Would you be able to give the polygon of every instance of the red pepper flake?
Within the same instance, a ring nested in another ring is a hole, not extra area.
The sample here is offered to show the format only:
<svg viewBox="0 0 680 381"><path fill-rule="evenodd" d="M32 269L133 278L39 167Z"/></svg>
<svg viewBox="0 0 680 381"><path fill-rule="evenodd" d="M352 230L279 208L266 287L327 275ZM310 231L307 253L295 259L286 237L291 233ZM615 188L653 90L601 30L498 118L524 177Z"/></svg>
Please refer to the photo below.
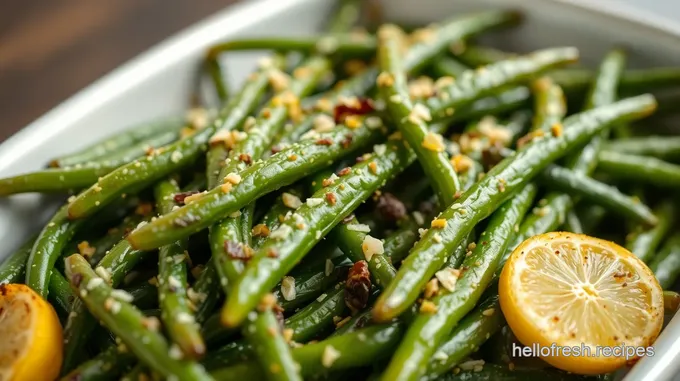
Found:
<svg viewBox="0 0 680 381"><path fill-rule="evenodd" d="M248 261L252 256L252 249L246 245L242 244L242 243L225 240L224 244L225 250L229 257L233 259L244 261Z"/></svg>
<svg viewBox="0 0 680 381"><path fill-rule="evenodd" d="M340 143L342 147L342 148L347 149L349 148L351 144L353 139L353 135L351 134L347 134L346 136L345 134L345 139L343 139Z"/></svg>
<svg viewBox="0 0 680 381"><path fill-rule="evenodd" d="M330 193L326 193L325 197L328 202L332 205L336 205L335 204L337 200L336 197L334 193L328 192Z"/></svg>
<svg viewBox="0 0 680 381"><path fill-rule="evenodd" d="M345 167L338 172L338 176L343 176L347 175L351 173L351 168L349 167Z"/></svg>
<svg viewBox="0 0 680 381"><path fill-rule="evenodd" d="M354 312L361 310L366 307L370 293L371 287L371 281L367 263L364 259L355 263L354 264L349 271L345 286L345 304Z"/></svg>
<svg viewBox="0 0 680 381"><path fill-rule="evenodd" d="M371 100L367 98L361 98L351 104L341 103L336 106L333 111L333 115L335 123L339 123L343 122L346 117L352 115L366 115L376 110Z"/></svg>
<svg viewBox="0 0 680 381"><path fill-rule="evenodd" d="M250 155L248 154L243 153L239 155L238 159L248 165L252 164L252 159Z"/></svg>
<svg viewBox="0 0 680 381"><path fill-rule="evenodd" d="M407 211L406 207L402 201L401 201L391 193L385 192L379 198L376 206L377 210L384 219L391 222L395 222L401 220L407 215Z"/></svg>
<svg viewBox="0 0 680 381"><path fill-rule="evenodd" d="M182 192L174 194L173 198L176 203L181 204L185 204L185 199L189 196L199 193L201 193L198 191L189 191L185 192Z"/></svg>
<svg viewBox="0 0 680 381"><path fill-rule="evenodd" d="M322 145L329 146L333 144L333 142L331 139L327 138L323 138L316 141L317 146L318 145Z"/></svg>
<svg viewBox="0 0 680 381"><path fill-rule="evenodd" d="M274 248L269 248L267 252L267 257L272 258L278 258L279 254L278 253Z"/></svg>

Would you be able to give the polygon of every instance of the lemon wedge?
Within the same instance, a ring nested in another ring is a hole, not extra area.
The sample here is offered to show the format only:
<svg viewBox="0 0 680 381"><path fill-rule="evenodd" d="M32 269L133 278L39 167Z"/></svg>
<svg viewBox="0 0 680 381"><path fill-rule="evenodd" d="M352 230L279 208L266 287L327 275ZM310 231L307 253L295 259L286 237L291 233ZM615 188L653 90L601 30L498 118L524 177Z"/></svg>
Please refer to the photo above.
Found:
<svg viewBox="0 0 680 381"><path fill-rule="evenodd" d="M53 380L58 377L62 360L62 329L58 318L52 306L26 285L19 284L0 285L0 342L0 380L17 381Z"/></svg>
<svg viewBox="0 0 680 381"><path fill-rule="evenodd" d="M504 266L499 281L499 292L501 308L511 329L521 343L531 348L534 353L555 367L579 374L598 374L612 371L648 353L645 349L651 345L661 331L663 320L663 292L651 270L633 254L612 242L580 234L554 232L535 236L525 241L515 249Z"/></svg>

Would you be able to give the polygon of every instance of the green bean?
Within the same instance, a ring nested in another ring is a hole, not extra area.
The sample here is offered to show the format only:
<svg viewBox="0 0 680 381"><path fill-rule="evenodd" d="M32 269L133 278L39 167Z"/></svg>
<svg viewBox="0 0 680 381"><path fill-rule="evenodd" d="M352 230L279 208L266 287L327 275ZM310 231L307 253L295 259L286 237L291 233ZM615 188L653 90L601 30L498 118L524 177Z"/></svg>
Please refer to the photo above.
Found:
<svg viewBox="0 0 680 381"><path fill-rule="evenodd" d="M505 261L512 251L522 242L531 236L555 230L565 222L569 211L573 206L573 202L570 196L556 192L550 192L539 204L538 208L519 226L517 235L509 247L501 263ZM607 105L615 100L619 78L624 64L625 58L620 51L614 50L603 61L600 68L600 74L592 85L585 109ZM578 154L570 156L570 169L574 169L576 173L582 173L589 176L592 171L593 166L597 164L597 158L593 156L599 151L603 138L608 136L604 134L589 142ZM555 118L549 118L542 124L551 126L556 122ZM623 195L619 194L618 199L628 206L637 206L629 204ZM538 87L547 90L550 82L537 83ZM564 112L564 103L554 109ZM572 190L578 190L576 185ZM549 81L555 81L554 77ZM550 95L546 91L545 96Z"/></svg>
<svg viewBox="0 0 680 381"><path fill-rule="evenodd" d="M438 96L429 99L426 104L431 111L433 120L446 119L454 114L457 108L471 103L484 96L493 94L500 88L528 80L552 68L574 62L578 59L578 50L574 48L554 48L534 52L525 56L520 56L510 60L500 62L490 65L483 70L469 71L465 74L460 75L454 83L439 89Z"/></svg>
<svg viewBox="0 0 680 381"><path fill-rule="evenodd" d="M626 237L626 243L625 247L633 253L644 262L648 263L653 259L656 254L658 247L669 231L675 220L676 209L673 202L663 201L655 208L654 213L658 220L657 224L651 228L642 226L639 226Z"/></svg>
<svg viewBox="0 0 680 381"><path fill-rule="evenodd" d="M360 312L353 315L349 320L338 326L337 326L335 330L329 337L338 336L353 332L366 326L370 324L372 319L371 316L371 311L370 306Z"/></svg>
<svg viewBox="0 0 680 381"><path fill-rule="evenodd" d="M144 310L158 308L158 287L152 284L147 281L131 287L124 290L133 296L133 304L138 308Z"/></svg>
<svg viewBox="0 0 680 381"><path fill-rule="evenodd" d="M573 206L573 201L569 195L557 192L551 192L538 202L538 206L525 219L517 228L516 234L509 246L499 265L499 271L509 256L522 242L531 237L537 235L556 230L560 226L565 223L567 217L567 213Z"/></svg>
<svg viewBox="0 0 680 381"><path fill-rule="evenodd" d="M205 151L205 146L216 131L222 128L229 130L231 126L238 126L243 122L248 114L256 105L267 84L267 79L257 76L251 79L252 86L246 86L239 97L235 97L222 109L217 117L205 128L177 142L157 150L155 154L144 159L137 160L118 168L104 177L82 193L69 205L68 212L70 218L77 219L90 215L100 208L127 192L138 190L151 184L169 174L194 162L200 153ZM262 70L268 70L272 66L267 66Z"/></svg>
<svg viewBox="0 0 680 381"><path fill-rule="evenodd" d="M571 149L583 143L612 124L643 116L653 111L655 103L652 96L645 95L640 97L626 99L613 104L572 116L565 120L563 133L559 136L547 137L535 141L519 150L513 157L504 160L493 168L483 179L475 184L459 198L452 208L447 208L438 218L434 229L430 229L416 245L399 270L395 279L385 290L376 303L373 316L379 321L386 321L398 315L415 301L423 286L445 261L447 252L461 244L477 222L489 215L517 189L523 186L551 162L562 156Z"/></svg>
<svg viewBox="0 0 680 381"><path fill-rule="evenodd" d="M483 117L489 115L501 114L519 107L525 103L529 97L529 89L523 86L519 86L502 92L498 94L478 100L467 106L460 108L453 113L452 121L457 121ZM450 57L444 57L434 62L434 70L442 76L448 76L456 78L462 75L470 69L461 63ZM521 126L521 124L513 124L513 126Z"/></svg>
<svg viewBox="0 0 680 381"><path fill-rule="evenodd" d="M51 168L29 173L6 178L0 179L0 196L10 195L19 193L36 192L46 193L53 192L65 192L79 189L91 186L98 178L111 172L117 168L120 164L116 163L111 165L104 163L95 163L88 165L79 165L71 167L61 168Z"/></svg>
<svg viewBox="0 0 680 381"><path fill-rule="evenodd" d="M368 232L357 231L352 229L362 229L368 225L361 225L353 215L349 221L344 220L332 230L330 236L353 263L367 259L362 246L367 236L373 238ZM389 283L397 272L387 256L383 254L374 254L367 263L371 277L377 286L381 286Z"/></svg>
<svg viewBox="0 0 680 381"><path fill-rule="evenodd" d="M25 275L26 263L37 237L34 236L28 240L12 254L0 264L0 284L18 283Z"/></svg>
<svg viewBox="0 0 680 381"><path fill-rule="evenodd" d="M500 311L500 306L497 295L493 295L482 301L475 309L465 316L444 340L437 350L428 364L424 379L433 379L442 374L450 370L474 352L478 350L481 345L502 328L505 323L505 319Z"/></svg>
<svg viewBox="0 0 680 381"><path fill-rule="evenodd" d="M123 371L134 363L136 359L131 353L120 353L118 349L115 345L109 347L91 359L83 363L60 379L63 381L100 381L117 380Z"/></svg>
<svg viewBox="0 0 680 381"><path fill-rule="evenodd" d="M211 379L200 365L192 361L178 359L178 357L164 338L142 313L129 303L120 299L111 287L107 285L105 281L97 276L82 256L76 254L66 258L66 272L74 291L78 292L81 299L87 307L99 320L125 343L126 347L148 366L166 377L175 377L182 380L207 380Z"/></svg>
<svg viewBox="0 0 680 381"><path fill-rule="evenodd" d="M628 92L635 92L639 93L656 89L676 87L680 82L680 70L676 67L658 67L656 68L634 69L623 71L620 83L621 90ZM579 69L563 69L550 72L550 77L568 92L573 93L586 91L596 79L596 74L590 70L578 68ZM472 66L482 66L513 58L517 54L505 52L491 48L479 46L469 46L461 53L456 55L465 63Z"/></svg>
<svg viewBox="0 0 680 381"><path fill-rule="evenodd" d="M266 226L268 231L272 231L277 228L287 212L294 210L288 206L283 202L283 194L286 193L297 198L301 198L303 194L301 187L296 187L294 186L287 189L279 195L276 198L262 219L259 224ZM261 244L265 242L269 233L263 232L259 232L257 237L252 237L253 243L253 248L258 248Z"/></svg>
<svg viewBox="0 0 680 381"><path fill-rule="evenodd" d="M211 371L247 361L252 360L254 355L252 345L245 340L241 339L231 342L208 354L202 363L207 370Z"/></svg>
<svg viewBox="0 0 680 381"><path fill-rule="evenodd" d="M321 295L314 301L286 320L284 325L288 328L293 330L292 340L299 342L307 342L333 326L335 317L340 317L346 314L348 309L345 303L345 290L342 284L338 284Z"/></svg>
<svg viewBox="0 0 680 381"><path fill-rule="evenodd" d="M283 53L292 52L300 52L304 54L332 55L336 54L344 58L353 57L366 57L374 54L376 47L376 42L373 36L353 33L351 34L345 34L333 33L328 35L285 37L271 37L239 39L221 43L211 46L208 52L208 57L214 57L225 52L236 51L263 50L271 50Z"/></svg>
<svg viewBox="0 0 680 381"><path fill-rule="evenodd" d="M252 126L246 129L247 137L235 144L224 166L220 171L218 180L232 181L227 185L240 182L237 176L233 181L230 176L236 176L254 160L258 160L271 145L272 137L282 129L287 117L292 116L295 105L286 104L285 95L298 99L312 91L323 74L327 72L331 62L323 58L314 57L307 60L300 68L305 70L305 75L293 80L284 91L276 95L260 113ZM239 211L237 218L231 216L210 228L210 239L214 263L225 293L243 270L243 258L237 257L232 257L228 247L225 251L225 245L232 245L247 244L250 236L250 226L246 227L248 231L246 236L236 237L236 230L241 229L242 219ZM242 246L239 246L239 250L248 250Z"/></svg>
<svg viewBox="0 0 680 381"><path fill-rule="evenodd" d="M584 234L584 230L579 217L574 210L570 210L567 214L563 224L564 229L569 232L580 234Z"/></svg>
<svg viewBox="0 0 680 381"><path fill-rule="evenodd" d="M284 126L283 131L276 136L273 141L270 153L273 154L303 139L304 135L312 129L318 117L327 117L325 114L320 113L307 116L301 122L294 124L289 123ZM263 157L270 156L266 152Z"/></svg>
<svg viewBox="0 0 680 381"><path fill-rule="evenodd" d="M611 151L601 151L598 156L598 169L605 172L612 177L662 187L674 188L680 186L680 165L672 164L653 157L632 155L627 153Z"/></svg>
<svg viewBox="0 0 680 381"><path fill-rule="evenodd" d="M535 99L534 116L532 129L536 131L541 130L545 132L551 131L552 127L561 122L567 112L563 91L561 87L557 85L548 77L543 77L533 82L532 86Z"/></svg>
<svg viewBox="0 0 680 381"><path fill-rule="evenodd" d="M440 135L428 131L427 122L431 119L428 111L419 111L418 106L413 104L409 98L405 72L400 57L402 32L394 26L389 25L383 27L378 31L379 37L379 46L378 56L381 73L377 80L381 98L385 102L388 113L401 132L405 140L413 149L421 166L431 182L439 201L442 207L452 204L455 199L454 195L461 188L456 172L444 151L443 139Z"/></svg>
<svg viewBox="0 0 680 381"><path fill-rule="evenodd" d="M610 104L616 100L619 81L625 67L626 57L623 51L616 49L608 53L601 63L597 77L590 90L584 106L586 110ZM567 167L588 175L592 173L597 165L597 156L603 143L609 136L609 131L603 131L600 136L596 136L583 147L580 151L566 157Z"/></svg>
<svg viewBox="0 0 680 381"><path fill-rule="evenodd" d="M416 72L422 69L430 63L430 61L436 57L453 43L491 29L503 26L515 24L520 21L521 15L513 11L488 11L468 15L456 18L446 22L436 30L436 34L433 40L418 44L410 48L406 56L404 64L408 72Z"/></svg>
<svg viewBox="0 0 680 381"><path fill-rule="evenodd" d="M680 236L671 236L662 247L658 255L651 260L649 267L654 273L662 288L664 289L671 288L680 275Z"/></svg>
<svg viewBox="0 0 680 381"><path fill-rule="evenodd" d="M83 221L70 221L67 217L67 207L63 205L54 215L40 233L33 246L27 261L25 283L45 299L49 292L48 285L51 272L66 243L70 240L77 229L82 225Z"/></svg>
<svg viewBox="0 0 680 381"><path fill-rule="evenodd" d="M327 29L329 33L342 33L350 30L359 22L361 15L361 8L363 4L361 0L341 0L333 10L332 14L328 22Z"/></svg>
<svg viewBox="0 0 680 381"><path fill-rule="evenodd" d="M505 366L490 364L479 365L479 368L469 369L464 370L457 373L447 373L436 379L439 381L542 381L546 380L559 381L575 381L598 380L598 377L592 377L577 375L560 371L553 369L537 369L525 368L511 369Z"/></svg>
<svg viewBox="0 0 680 381"><path fill-rule="evenodd" d="M270 80L271 74L283 66L284 57L276 55L271 60L271 65L265 65L253 74L239 92L232 98L228 102L224 109L233 110L243 110L235 113L239 116L241 111L244 115L241 117L229 117L215 130L215 134L224 134L241 126L247 113L253 109L260 102L264 95L264 91ZM219 175L225 160L228 156L231 145L231 139L226 142L218 139L219 135L212 135L216 137L208 150L206 160L206 177L208 182L207 187L211 189L219 185L220 180Z"/></svg>
<svg viewBox="0 0 680 381"><path fill-rule="evenodd" d="M150 154L156 149L157 149L177 141L184 132L185 131L194 131L186 126L186 130L182 129L182 130L177 129L164 132L149 138L148 139L114 153L108 155L99 163L109 166L119 166L130 162L142 156Z"/></svg>
<svg viewBox="0 0 680 381"><path fill-rule="evenodd" d="M68 282L61 273L52 269L49 282L49 289L50 293L49 298L50 302L60 314L60 317L67 317L71 307L72 302L76 299L71 290Z"/></svg>
<svg viewBox="0 0 680 381"><path fill-rule="evenodd" d="M225 79L225 75L222 69L222 66L219 59L219 56L211 55L206 55L204 62L204 66L211 79L214 86L217 97L221 103L225 102L229 97L229 87Z"/></svg>
<svg viewBox="0 0 680 381"><path fill-rule="evenodd" d="M519 86L509 90L504 91L497 95L480 99L468 105L462 106L455 110L452 116L446 119L449 122L455 122L464 121L481 118L488 115L495 115L504 114L510 111L516 110L527 105L531 97L531 93L529 89L523 86Z"/></svg>
<svg viewBox="0 0 680 381"><path fill-rule="evenodd" d="M0 284L18 283L24 278L26 269L27 257L29 256L36 238L32 238L25 243L0 266ZM54 305L62 317L68 315L74 297L67 282L61 274L56 270L52 268L49 278L48 288L49 292L49 300Z"/></svg>
<svg viewBox="0 0 680 381"><path fill-rule="evenodd" d="M205 346L190 306L190 302L187 296L187 268L186 263L188 255L187 248L188 244L187 240L181 240L159 248L158 263L158 288L159 304L161 311L161 319L172 342L176 343L186 357L194 359L199 358L205 353ZM159 214L169 213L175 205L174 195L179 192L179 187L174 180L166 180L158 183L154 190L156 205Z"/></svg>
<svg viewBox="0 0 680 381"><path fill-rule="evenodd" d="M514 228L520 222L532 203L538 188L532 184L528 184L509 200L504 203L492 216L485 230L481 235L476 245L471 251L471 255L466 256L461 267L465 271L458 278L458 272L443 270L435 274L441 285L439 296L434 297L431 302L437 307L434 314L422 312L415 317L382 376L382 380L417 380L425 373L427 365L443 339L464 316L474 308L486 287L491 282L498 263L504 254L513 234ZM500 310L495 312L500 314Z"/></svg>
<svg viewBox="0 0 680 381"><path fill-rule="evenodd" d="M122 239L143 220L142 216L138 214L125 217L123 221L117 226L108 230L106 234L98 240L94 241L90 247L95 249L94 253L87 258L91 265L96 265L110 249Z"/></svg>
<svg viewBox="0 0 680 381"><path fill-rule="evenodd" d="M584 205L584 207L577 210L577 214L578 214L582 222L584 231L587 234L594 234L596 230L599 226L604 218L606 217L607 213L606 209L596 205Z"/></svg>
<svg viewBox="0 0 680 381"><path fill-rule="evenodd" d="M408 255L409 251L418 240L418 231L419 227L417 223L409 218L409 222L393 233L385 238L383 245L385 254L390 257L392 263L397 263L403 260Z"/></svg>
<svg viewBox="0 0 680 381"><path fill-rule="evenodd" d="M303 377L318 376L343 369L355 368L372 364L389 355L391 349L397 345L402 332L402 325L398 323L391 323L361 329L345 335L335 336L319 342L292 349L293 359L299 364ZM225 380L244 379L253 380L262 378L262 369L254 362L243 362L237 365L216 370L211 373L215 380Z"/></svg>
<svg viewBox="0 0 680 381"><path fill-rule="evenodd" d="M680 307L680 296L677 292L671 291L663 291L664 305L664 310L666 314L675 314Z"/></svg>
<svg viewBox="0 0 680 381"><path fill-rule="evenodd" d="M511 23L517 20L517 14L512 12L487 12L464 17L453 21L440 28L436 40L425 44L417 44L410 52L405 61L406 68L412 70L420 66L424 66L431 59L446 48L450 42L488 29L492 27ZM214 200L213 197L206 197L204 201L193 202L195 209L208 200L223 202L216 202L214 206L208 209L200 207L206 212L210 212L211 217L194 213L190 214L198 218L201 226L194 221L186 230L186 235L190 231L208 226L215 221L217 215L222 215L228 212L224 206L218 207L218 204L223 204L225 199L229 199L232 197L218 197ZM156 237L170 241L177 238L178 229L171 221L176 220L183 224L184 220L177 220L178 214L184 214L190 210L186 207L182 212L172 213L164 218L160 218L153 224L158 232L170 230L171 225L173 232L172 237L161 237L165 234L155 234ZM353 132L352 141L342 153L349 154L354 147L365 144L369 138L361 133L362 128ZM276 176L271 176L266 180L261 181L257 184L276 185L275 189L301 178L293 175L293 171L289 168L286 178L290 180L280 183ZM349 86L344 86L342 91L329 95L333 97L340 95L351 95L366 92L367 86ZM369 83L369 88L373 85L376 74L374 70L373 73L368 72L353 81L353 85L361 83ZM139 242L144 233L140 231L131 235L130 240ZM303 173L317 169L305 166L297 167ZM260 166L265 167L269 162L269 158L265 163L253 166L248 170L258 170ZM322 160L315 160L316 165L322 162L326 162L334 156L329 157L325 155ZM333 135L345 141L345 136L338 136L343 129L336 128L337 132ZM250 188L254 191L264 190L267 188ZM306 158L310 158L309 150L305 150ZM291 155L290 150L283 150L286 154ZM161 224L166 226L163 228L158 228ZM314 163L309 162L309 166L312 167ZM326 153L332 149L326 148ZM284 165L277 165L278 169ZM160 241L158 246L164 244ZM144 244L140 241L137 245ZM238 192L231 192L232 195Z"/></svg>
<svg viewBox="0 0 680 381"><path fill-rule="evenodd" d="M127 238L135 247L149 249L168 243L191 234L211 225L230 213L235 212L255 199L274 190L293 183L299 179L325 167L329 161L334 161L374 142L383 134L379 130L365 127L353 129L337 125L334 132L321 135L319 139L305 140L289 148L284 150L261 162L256 162L239 174L241 178L239 184L233 186L230 192L226 193L219 187L209 192L199 199L179 209L165 215L131 233Z"/></svg>
<svg viewBox="0 0 680 381"><path fill-rule="evenodd" d="M246 322L243 330L243 334L253 347L257 355L258 360L268 380L302 380L298 364L294 360L287 342L280 331L279 324L275 316L270 309L258 314Z"/></svg>
<svg viewBox="0 0 680 381"><path fill-rule="evenodd" d="M312 200L302 205L273 232L248 263L244 273L232 287L223 311L223 323L228 326L237 326L263 295L277 283L311 248L348 214L357 207L387 181L412 163L415 158L411 150L400 141L394 140L391 144L376 146L375 152L362 162L355 165L344 175L329 182L328 186L314 193ZM372 254L382 254L380 244L374 241L367 244L370 248L363 250L366 258L370 260Z"/></svg>
<svg viewBox="0 0 680 381"><path fill-rule="evenodd" d="M556 190L560 190L573 196L578 196L583 199L592 203L600 205L612 212L631 219L633 221L649 225L653 225L657 223L657 219L652 210L638 199L624 194L616 187L600 182L589 177L556 165L549 165L542 173L540 177L543 183Z"/></svg>
<svg viewBox="0 0 680 381"><path fill-rule="evenodd" d="M665 160L674 160L680 158L680 137L670 136L646 136L642 137L634 137L623 139L614 140L606 142L603 148L608 151L644 156L650 156Z"/></svg>
<svg viewBox="0 0 680 381"><path fill-rule="evenodd" d="M203 324L213 311L219 300L221 293L221 287L218 286L219 278L215 266L211 263L212 259L210 259L196 281L191 289L191 294L196 295L194 302L198 306L195 315L196 320L199 324Z"/></svg>
<svg viewBox="0 0 680 381"><path fill-rule="evenodd" d="M66 372L71 370L75 364L79 355L83 351L83 347L90 334L96 325L96 321L86 308L83 302L78 299L73 303L67 324L64 330L64 357L62 371ZM138 264L148 253L142 251L134 250L126 240L122 240L111 249L102 259L95 268L101 268L98 272L102 274L107 275L110 279L112 287L117 287L128 272Z"/></svg>
<svg viewBox="0 0 680 381"><path fill-rule="evenodd" d="M343 255L337 255L331 259L328 255L324 261L315 261L307 265L295 269L289 276L295 279L294 290L295 288L295 297L288 300L284 298L280 286L277 286L273 292L284 311L291 311L302 306L320 296L325 290L341 281L346 279L347 274L352 262ZM332 247L332 253L337 253L339 249Z"/></svg>
<svg viewBox="0 0 680 381"><path fill-rule="evenodd" d="M342 316L346 313L347 309L344 299L344 289L341 285L337 284L325 290L313 301L290 317L285 322L285 326L291 329L293 332L291 339L295 341L305 342L324 333L332 327L335 322L335 318ZM224 327L221 323L219 313L209 317L203 327L202 332L206 341L211 344L221 342L233 336L236 330ZM295 278L297 287L299 278Z"/></svg>
<svg viewBox="0 0 680 381"><path fill-rule="evenodd" d="M519 13L512 11L487 11L463 16L447 21L437 28L432 40L415 44L408 51L404 60L404 67L409 74L417 73L426 67L453 43L486 31L503 26L516 24L520 19ZM368 92L374 85L379 72L377 68L371 68L349 80L352 82L341 88L324 94L321 98L334 99L340 96L356 96Z"/></svg>
<svg viewBox="0 0 680 381"><path fill-rule="evenodd" d="M240 223L241 231L241 235L243 238L243 243L249 247L253 246L252 245L252 237L253 219L255 211L255 202L252 202L245 207L241 211L241 225Z"/></svg>
<svg viewBox="0 0 680 381"><path fill-rule="evenodd" d="M79 151L53 159L50 163L50 167L70 167L79 164L84 164L108 159L109 155L114 155L136 144L140 143L169 131L178 131L186 122L181 118L167 118L162 120L151 122L146 122L140 125L133 126L126 128L123 132L107 138L98 142Z"/></svg>
<svg viewBox="0 0 680 381"><path fill-rule="evenodd" d="M121 380L122 381L142 381L152 379L152 375L147 368L143 363L139 363L133 367L129 372L125 373Z"/></svg>

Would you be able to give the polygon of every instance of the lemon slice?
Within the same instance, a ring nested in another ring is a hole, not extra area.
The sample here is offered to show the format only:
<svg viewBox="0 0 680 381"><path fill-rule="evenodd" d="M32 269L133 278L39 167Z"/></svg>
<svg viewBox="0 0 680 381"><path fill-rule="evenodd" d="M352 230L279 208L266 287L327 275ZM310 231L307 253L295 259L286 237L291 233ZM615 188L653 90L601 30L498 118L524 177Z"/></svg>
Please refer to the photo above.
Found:
<svg viewBox="0 0 680 381"><path fill-rule="evenodd" d="M52 306L27 286L22 284L0 285L0 339L0 380L15 381L52 380L58 377L62 360L62 329L58 318Z"/></svg>
<svg viewBox="0 0 680 381"><path fill-rule="evenodd" d="M557 368L581 374L596 374L612 371L645 354L644 350L655 340L661 330L663 321L663 295L661 287L650 269L632 253L614 243L580 234L554 232L531 237L515 249L503 268L499 281L499 292L501 308L511 329L521 343L531 348L532 352Z"/></svg>

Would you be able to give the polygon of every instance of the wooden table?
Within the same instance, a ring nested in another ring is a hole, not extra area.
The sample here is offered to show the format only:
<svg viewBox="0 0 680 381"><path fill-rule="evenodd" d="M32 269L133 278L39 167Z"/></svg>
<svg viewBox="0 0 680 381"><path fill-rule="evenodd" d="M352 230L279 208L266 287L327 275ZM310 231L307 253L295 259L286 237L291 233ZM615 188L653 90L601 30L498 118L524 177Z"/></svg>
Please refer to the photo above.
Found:
<svg viewBox="0 0 680 381"><path fill-rule="evenodd" d="M48 0L36 1L2 0L0 6L0 140L4 140L67 98L126 61L173 34L218 10L239 0Z"/></svg>

